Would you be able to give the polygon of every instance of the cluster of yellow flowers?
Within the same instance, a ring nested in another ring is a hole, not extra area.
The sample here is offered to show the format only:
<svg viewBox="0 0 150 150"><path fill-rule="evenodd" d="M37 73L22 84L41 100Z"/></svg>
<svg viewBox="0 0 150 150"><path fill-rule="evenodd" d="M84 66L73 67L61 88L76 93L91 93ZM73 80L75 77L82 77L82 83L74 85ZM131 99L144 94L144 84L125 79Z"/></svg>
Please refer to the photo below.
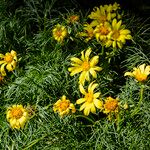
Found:
<svg viewBox="0 0 150 150"><path fill-rule="evenodd" d="M72 76L78 73L81 73L79 77L79 89L82 95L83 93L84 97L81 98L76 101L76 104L82 104L80 108L80 111L84 110L84 115L88 116L90 112L95 113L96 113L96 108L97 108L105 113L108 113L114 111L116 112L116 109L118 109L118 101L116 100L112 101L110 97L104 104L100 96L101 92L96 92L95 94L94 90L98 87L98 84L94 82L91 82L88 87L87 92L84 88L85 81L90 81L90 74L94 77L92 78L97 78L97 71L101 71L103 69L100 67L95 65L97 65L99 61L99 56L93 56L91 59L89 58L92 51L91 48L89 48L84 52L83 50L81 53L81 59L80 59L76 57L72 57L71 60L72 64L71 62L72 67L68 68L68 72L69 71L71 76Z"/></svg>
<svg viewBox="0 0 150 150"><path fill-rule="evenodd" d="M89 58L92 51L89 47L86 51L82 51L81 54L81 59L74 57L71 58L71 63L72 67L68 68L68 72L69 71L71 76L76 75L74 74L80 73L79 80L79 90L83 96L83 97L76 100L76 104L81 104L80 111L83 111L84 115L89 116L90 112L95 114L96 112L96 107L100 111L108 115L109 120L110 119L114 116L116 119L118 114L122 107L124 110L128 109L128 104L121 105L118 98L115 99L110 96L106 98L104 102L100 96L102 94L99 92L94 92L94 91L98 86L98 84L93 81L88 86L86 91L85 87L84 89L85 81L90 81L90 74L95 78L97 78L97 72L95 71L100 71L103 69L100 67L95 65L99 64L98 63L99 57L97 56L92 57L91 59ZM62 98L57 101L54 105L53 108L54 112L58 112L61 117L70 113L70 112L75 113L76 111L74 104L70 103L70 100L66 100L66 96L62 96ZM145 81L150 73L150 66L145 66L145 64L141 64L138 68L133 68L134 72L127 72L123 75L127 76L127 75L135 77L137 81L141 82Z"/></svg>
<svg viewBox="0 0 150 150"><path fill-rule="evenodd" d="M95 37L98 42L103 46L108 47L113 46L111 47L115 48L119 47L121 49L126 42L126 40L131 40L132 38L130 30L129 30L124 27L126 26L122 24L121 16L118 12L119 8L120 10L120 5L115 2L113 5L109 4L109 5L100 6L100 8L96 7L95 7L91 13L88 17L88 18L92 19L92 21L89 25L89 23L86 23L84 26L84 31L79 34L79 35L87 38L85 40L86 42Z"/></svg>

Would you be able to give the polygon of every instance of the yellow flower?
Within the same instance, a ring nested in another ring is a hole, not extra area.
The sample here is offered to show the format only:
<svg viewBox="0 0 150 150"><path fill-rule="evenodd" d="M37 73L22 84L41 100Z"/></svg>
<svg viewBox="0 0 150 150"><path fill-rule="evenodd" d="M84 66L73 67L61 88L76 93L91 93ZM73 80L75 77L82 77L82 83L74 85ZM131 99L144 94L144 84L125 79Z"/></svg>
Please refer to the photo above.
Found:
<svg viewBox="0 0 150 150"><path fill-rule="evenodd" d="M93 13L92 11L91 13L88 17L91 19L93 19L93 21L91 23L92 26L96 26L107 21L109 21L115 17L116 17L116 13L111 13L112 9L112 7L107 5L103 6L105 7L101 6L99 7L101 8L96 7L93 9Z"/></svg>
<svg viewBox="0 0 150 150"><path fill-rule="evenodd" d="M82 85L81 83L79 86L80 91L84 96L84 97L77 100L76 103L79 104L83 103L80 108L80 110L81 112L84 108L84 115L88 116L90 112L95 113L96 113L96 108L101 109L102 109L103 102L99 100L100 92L98 92L94 93L95 88L99 85L97 83L93 83L93 82L89 84L87 92L85 90Z"/></svg>
<svg viewBox="0 0 150 150"><path fill-rule="evenodd" d="M91 48L89 48L85 51L85 55L83 50L81 53L81 61L80 59L76 57L72 57L71 59L72 63L71 62L72 67L68 68L68 71L72 73L69 74L72 76L76 74L81 72L79 79L79 83L82 84L84 84L85 80L89 81L90 79L89 74L90 74L95 78L97 78L97 74L96 71L101 71L102 69L103 68L99 67L95 65L97 64L99 60L99 56L95 56L90 59L89 58L90 55L92 51Z"/></svg>
<svg viewBox="0 0 150 150"><path fill-rule="evenodd" d="M65 26L59 24L58 23L52 31L54 39L61 43L62 43L64 39L67 35L67 33L68 33L66 28L65 27Z"/></svg>
<svg viewBox="0 0 150 150"><path fill-rule="evenodd" d="M28 113L26 109L21 105L13 105L13 106L8 108L7 110L6 117L8 121L13 129L15 128L18 129L23 128L25 124L28 119Z"/></svg>
<svg viewBox="0 0 150 150"><path fill-rule="evenodd" d="M6 65L6 69L9 71L13 71L16 67L17 59L17 53L13 50L11 50L10 54L8 51L5 55L1 54L0 55L0 60L1 58L0 63L1 66L0 71L2 76L6 76L5 67Z"/></svg>
<svg viewBox="0 0 150 150"><path fill-rule="evenodd" d="M83 29L84 31L79 33L78 35L81 37L86 37L85 42L88 42L90 40L94 37L94 31L93 26L90 25L92 24L87 24L89 23L85 24Z"/></svg>
<svg viewBox="0 0 150 150"><path fill-rule="evenodd" d="M110 24L108 22L104 22L104 24L97 25L94 31L96 39L97 39L97 41L104 43L105 43L106 39L107 41L107 36L111 30Z"/></svg>
<svg viewBox="0 0 150 150"><path fill-rule="evenodd" d="M117 113L119 110L119 103L117 99L113 99L113 98L109 96L109 97L106 98L104 105L104 111L103 112L107 114L110 113Z"/></svg>
<svg viewBox="0 0 150 150"><path fill-rule="evenodd" d="M116 19L113 19L112 24L112 28L109 34L108 35L108 39L106 43L106 47L110 47L112 44L113 48L119 47L121 49L124 43L125 45L126 41L127 40L131 40L132 38L133 37L129 34L131 33L130 30L124 28L126 27L123 25L121 25L122 23L121 19L118 23Z"/></svg>
<svg viewBox="0 0 150 150"><path fill-rule="evenodd" d="M77 15L72 15L70 16L69 16L67 21L69 22L67 23L73 23L78 22L79 18L79 16Z"/></svg>
<svg viewBox="0 0 150 150"><path fill-rule="evenodd" d="M60 98L62 99L60 99L54 104L53 109L54 112L58 112L61 117L65 116L63 115L68 115L70 112L75 113L76 111L75 107L73 103L70 103L70 100L67 100L65 95L64 95Z"/></svg>
<svg viewBox="0 0 150 150"><path fill-rule="evenodd" d="M126 76L130 76L134 77L137 81L141 82L147 80L147 78L150 73L150 65L146 66L145 65L147 64L143 64L138 67L137 68L133 68L133 72L127 72L123 75Z"/></svg>

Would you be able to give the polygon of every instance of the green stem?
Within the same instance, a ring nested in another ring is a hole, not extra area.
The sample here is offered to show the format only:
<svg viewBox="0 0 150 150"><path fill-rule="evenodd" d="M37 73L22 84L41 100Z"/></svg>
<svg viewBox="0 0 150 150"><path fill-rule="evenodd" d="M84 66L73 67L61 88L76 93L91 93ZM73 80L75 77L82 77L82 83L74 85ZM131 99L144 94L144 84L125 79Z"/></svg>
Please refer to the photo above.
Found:
<svg viewBox="0 0 150 150"><path fill-rule="evenodd" d="M143 98L144 89L144 85L141 85L140 94L140 99L138 105L139 107L141 105Z"/></svg>
<svg viewBox="0 0 150 150"><path fill-rule="evenodd" d="M102 46L101 53L101 55L104 55L104 46Z"/></svg>
<svg viewBox="0 0 150 150"><path fill-rule="evenodd" d="M130 115L132 116L136 115L140 110L140 107L143 100L144 86L145 85L141 84L140 93L140 97L137 108L136 107L135 111L132 111L134 112Z"/></svg>

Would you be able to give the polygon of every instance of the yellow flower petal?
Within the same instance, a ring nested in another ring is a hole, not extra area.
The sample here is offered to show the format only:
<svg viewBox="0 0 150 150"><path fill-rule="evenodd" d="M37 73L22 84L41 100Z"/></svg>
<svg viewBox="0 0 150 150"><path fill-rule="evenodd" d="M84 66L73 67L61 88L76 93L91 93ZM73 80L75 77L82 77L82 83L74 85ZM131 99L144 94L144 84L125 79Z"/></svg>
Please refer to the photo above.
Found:
<svg viewBox="0 0 150 150"><path fill-rule="evenodd" d="M79 85L80 92L84 95L86 94L85 89L84 89L82 84Z"/></svg>
<svg viewBox="0 0 150 150"><path fill-rule="evenodd" d="M73 57L72 56L71 61L72 61L78 64L82 64L82 62L79 58Z"/></svg>
<svg viewBox="0 0 150 150"><path fill-rule="evenodd" d="M91 58L90 65L91 67L95 66L98 62L99 60L99 56L95 56Z"/></svg>
<svg viewBox="0 0 150 150"><path fill-rule="evenodd" d="M81 104L81 103L85 102L86 99L85 98L81 98L76 101L77 104Z"/></svg>

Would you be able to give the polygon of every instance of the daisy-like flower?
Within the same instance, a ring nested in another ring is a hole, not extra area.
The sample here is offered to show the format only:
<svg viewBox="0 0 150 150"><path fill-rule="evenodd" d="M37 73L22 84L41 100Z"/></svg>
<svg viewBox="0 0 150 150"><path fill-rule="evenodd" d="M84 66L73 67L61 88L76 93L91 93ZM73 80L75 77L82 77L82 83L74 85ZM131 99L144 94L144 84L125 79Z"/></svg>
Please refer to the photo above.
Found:
<svg viewBox="0 0 150 150"><path fill-rule="evenodd" d="M54 39L59 42L62 43L64 39L67 35L68 33L66 27L62 25L59 24L58 23L52 31Z"/></svg>
<svg viewBox="0 0 150 150"><path fill-rule="evenodd" d="M92 51L91 48L89 48L85 51L85 55L83 50L81 53L81 61L80 59L76 57L72 57L71 59L72 63L71 62L72 67L68 68L68 71L72 73L69 74L72 76L76 74L81 72L79 79L79 83L82 84L84 84L85 80L89 81L90 79L89 73L90 74L95 78L97 78L97 74L96 71L100 71L103 69L100 67L96 66L99 60L99 56L95 56L90 59L89 58L90 55Z"/></svg>
<svg viewBox="0 0 150 150"><path fill-rule="evenodd" d="M79 15L72 15L68 17L67 22L70 23L75 23L79 21Z"/></svg>
<svg viewBox="0 0 150 150"><path fill-rule="evenodd" d="M143 64L141 65L136 68L137 67L133 68L133 71L131 72L127 72L123 75L125 76L129 76L134 77L137 81L142 82L146 80L147 80L147 78L150 73L150 65L146 66L146 64Z"/></svg>
<svg viewBox="0 0 150 150"><path fill-rule="evenodd" d="M108 39L105 45L107 46L105 47L110 47L112 44L113 48L119 47L121 49L126 42L126 40L131 40L132 38L133 37L129 34L131 33L130 30L124 28L126 27L123 25L122 26L122 21L121 19L118 23L117 20L118 19L113 19L112 24L111 30L109 34L108 35Z"/></svg>
<svg viewBox="0 0 150 150"><path fill-rule="evenodd" d="M80 37L85 37L85 42L87 42L93 38L94 36L94 30L92 25L87 23L86 25L85 23L83 30L85 31L78 33L79 38Z"/></svg>
<svg viewBox="0 0 150 150"><path fill-rule="evenodd" d="M9 122L13 130L15 128L18 129L23 128L28 119L28 113L26 109L21 105L13 105L13 106L8 108L6 114L7 121Z"/></svg>
<svg viewBox="0 0 150 150"><path fill-rule="evenodd" d="M54 112L58 112L61 117L65 116L63 115L68 115L70 113L75 113L76 111L74 104L69 101L71 100L66 99L66 96L64 95L60 98L62 99L60 99L54 104L53 109Z"/></svg>
<svg viewBox="0 0 150 150"><path fill-rule="evenodd" d="M119 109L119 104L118 99L113 99L113 98L109 96L109 97L106 98L104 105L104 111L103 112L107 114L112 113L118 113Z"/></svg>
<svg viewBox="0 0 150 150"><path fill-rule="evenodd" d="M106 39L107 41L107 36L111 30L110 24L108 22L104 22L104 24L97 25L94 31L96 39L97 39L97 41L104 43L105 43Z"/></svg>
<svg viewBox="0 0 150 150"><path fill-rule="evenodd" d="M101 8L96 7L93 9L93 13L92 11L91 13L88 17L93 20L91 23L92 26L96 26L107 21L109 21L115 17L116 17L116 13L112 12L114 13L111 13L112 9L113 8L108 5L103 6L105 7L101 6L99 7Z"/></svg>
<svg viewBox="0 0 150 150"><path fill-rule="evenodd" d="M80 92L84 95L84 97L77 100L76 103L78 104L82 104L80 108L80 111L84 110L84 115L88 116L90 112L95 113L96 113L96 108L101 109L102 109L103 103L100 99L99 101L100 92L98 92L94 93L95 88L99 85L97 83L93 83L93 82L89 84L87 92L85 90L82 84L79 85Z"/></svg>
<svg viewBox="0 0 150 150"><path fill-rule="evenodd" d="M6 76L5 65L6 67L6 68L8 71L12 71L16 68L17 60L17 53L13 50L11 50L10 54L8 51L5 55L1 54L0 55L0 60L1 58L0 63L1 66L0 71L2 76Z"/></svg>

